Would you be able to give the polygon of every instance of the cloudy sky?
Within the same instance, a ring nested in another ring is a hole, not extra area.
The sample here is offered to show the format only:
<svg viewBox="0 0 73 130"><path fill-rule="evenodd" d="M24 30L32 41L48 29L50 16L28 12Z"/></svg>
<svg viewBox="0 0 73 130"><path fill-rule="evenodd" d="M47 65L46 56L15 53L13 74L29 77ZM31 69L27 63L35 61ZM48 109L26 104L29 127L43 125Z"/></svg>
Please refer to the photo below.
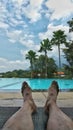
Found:
<svg viewBox="0 0 73 130"><path fill-rule="evenodd" d="M72 19L73 17L73 0L0 0L0 72L4 72L16 69L25 69L29 68L29 61L25 59L25 54L31 49L37 52L38 51L40 47L40 43L43 39L47 38L51 39L52 35L52 32L57 30L60 29L65 30L65 34L69 36L67 37L70 37L68 32L69 28L67 24L67 21ZM50 51L48 54L49 56L54 58L54 59L58 60L57 49L55 46L50 54ZM62 62L64 62L64 59L62 59Z"/></svg>

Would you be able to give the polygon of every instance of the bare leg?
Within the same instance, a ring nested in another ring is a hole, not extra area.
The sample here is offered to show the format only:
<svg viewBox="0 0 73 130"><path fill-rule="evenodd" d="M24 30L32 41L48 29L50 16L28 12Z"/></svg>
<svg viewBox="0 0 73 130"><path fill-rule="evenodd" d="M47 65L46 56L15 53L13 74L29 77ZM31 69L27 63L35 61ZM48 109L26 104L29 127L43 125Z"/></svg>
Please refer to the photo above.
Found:
<svg viewBox="0 0 73 130"><path fill-rule="evenodd" d="M32 119L32 113L35 112L36 108L36 107L32 98L31 91L31 90L28 86L23 90L23 94L22 92L24 100L23 105L10 119L6 122L2 130L34 130L34 127Z"/></svg>
<svg viewBox="0 0 73 130"><path fill-rule="evenodd" d="M48 117L49 117L47 124L47 130L73 130L73 121L64 113L59 109L56 103L57 94L56 90L57 91L55 88L57 88L53 86L57 84L53 84L50 88L48 93L48 97L45 107L48 113ZM55 89L56 91L53 90Z"/></svg>

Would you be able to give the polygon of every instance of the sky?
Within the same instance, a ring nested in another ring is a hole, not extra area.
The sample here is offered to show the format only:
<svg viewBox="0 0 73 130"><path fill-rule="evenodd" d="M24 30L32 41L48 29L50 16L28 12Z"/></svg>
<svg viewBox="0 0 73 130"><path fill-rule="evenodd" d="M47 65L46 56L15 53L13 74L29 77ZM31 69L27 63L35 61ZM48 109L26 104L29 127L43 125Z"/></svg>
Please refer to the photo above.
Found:
<svg viewBox="0 0 73 130"><path fill-rule="evenodd" d="M40 42L44 39L48 38L51 39L53 34L53 31L56 31L60 29L65 31L65 33L70 41L71 38L72 40L73 34L73 33L69 34L69 27L67 23L67 21L71 20L73 17L73 0L0 0L0 72L12 71L13 70L18 69L16 70L21 69L25 70L29 68L30 64L28 59L27 61L25 57L27 53L30 50L36 51L36 52L39 56L40 54L38 51L40 48ZM57 62L58 60L58 53L57 48L58 47L54 46L52 52L48 52L48 56L54 58ZM61 51L62 64L66 62L64 58L63 57L63 52ZM63 49L63 44L62 47Z"/></svg>

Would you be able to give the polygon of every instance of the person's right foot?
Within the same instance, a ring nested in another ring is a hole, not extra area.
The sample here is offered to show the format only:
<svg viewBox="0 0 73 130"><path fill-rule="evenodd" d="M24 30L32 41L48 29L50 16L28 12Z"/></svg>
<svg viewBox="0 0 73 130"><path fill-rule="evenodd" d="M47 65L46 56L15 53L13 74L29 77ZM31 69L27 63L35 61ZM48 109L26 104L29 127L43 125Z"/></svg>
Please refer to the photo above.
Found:
<svg viewBox="0 0 73 130"><path fill-rule="evenodd" d="M27 83L28 82L23 82L22 87L22 93L24 101L24 102L27 101L28 101L31 106L33 110L33 112L36 112L36 106L32 97L32 91L30 87Z"/></svg>

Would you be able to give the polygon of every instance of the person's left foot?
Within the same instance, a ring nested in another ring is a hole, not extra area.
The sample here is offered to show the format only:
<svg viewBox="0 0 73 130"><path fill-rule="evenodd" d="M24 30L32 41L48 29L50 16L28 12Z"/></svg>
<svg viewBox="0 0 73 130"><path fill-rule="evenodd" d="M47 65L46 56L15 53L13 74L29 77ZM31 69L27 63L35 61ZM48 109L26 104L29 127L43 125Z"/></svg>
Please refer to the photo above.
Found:
<svg viewBox="0 0 73 130"><path fill-rule="evenodd" d="M44 107L45 113L48 114L49 112L49 99L47 99L47 100Z"/></svg>

